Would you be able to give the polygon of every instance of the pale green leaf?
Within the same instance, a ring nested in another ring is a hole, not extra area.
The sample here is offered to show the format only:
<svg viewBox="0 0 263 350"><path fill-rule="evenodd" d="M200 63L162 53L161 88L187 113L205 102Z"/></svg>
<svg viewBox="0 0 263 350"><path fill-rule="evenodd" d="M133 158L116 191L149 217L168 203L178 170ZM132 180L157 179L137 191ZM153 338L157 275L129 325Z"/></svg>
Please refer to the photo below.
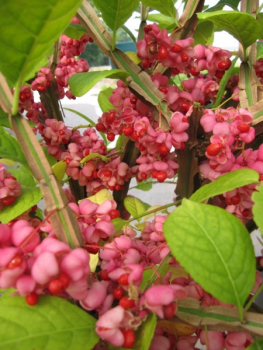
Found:
<svg viewBox="0 0 263 350"><path fill-rule="evenodd" d="M103 112L107 112L112 109L116 110L116 109L111 103L109 100L109 98L112 94L113 88L109 87L107 89L100 91L99 95L98 96L98 102L100 107L102 111Z"/></svg>
<svg viewBox="0 0 263 350"><path fill-rule="evenodd" d="M209 21L199 22L194 33L194 45L200 44L208 46L208 45L212 45L214 40L214 26L212 22Z"/></svg>
<svg viewBox="0 0 263 350"><path fill-rule="evenodd" d="M152 182L143 181L139 182L138 182L136 187L133 187L139 190L146 191L150 191L148 190L152 189Z"/></svg>
<svg viewBox="0 0 263 350"><path fill-rule="evenodd" d="M260 34L260 29L259 25L257 21L253 16L249 14L236 11L214 11L216 12L211 12L197 13L197 17L201 20L206 21L212 21L216 26L218 31L224 30L233 36L246 48L250 45L257 40Z"/></svg>
<svg viewBox="0 0 263 350"><path fill-rule="evenodd" d="M20 196L16 198L14 203L8 206L5 206L0 212L0 221L3 223L7 223L23 213L35 205L38 204L42 197L42 195L41 191L39 187L31 187L21 186L21 194Z"/></svg>
<svg viewBox="0 0 263 350"><path fill-rule="evenodd" d="M95 332L95 326L96 320L85 311L65 300L54 296L40 296L38 304L33 307L28 305L23 297L18 296L7 298L0 298L0 316L1 320L0 339L0 350L12 350L16 349L23 350L35 349L38 350L91 350L100 339Z"/></svg>
<svg viewBox="0 0 263 350"><path fill-rule="evenodd" d="M257 187L257 191L253 192L252 197L254 204L252 208L253 218L259 229L262 235L263 235L263 214L262 216L263 210L263 186L261 183L261 185Z"/></svg>
<svg viewBox="0 0 263 350"><path fill-rule="evenodd" d="M224 6L228 6L232 8L234 10L238 11L238 5L240 1L241 0L227 0L229 1L224 0L220 0L216 5L207 9L206 12L209 12L218 10L222 10Z"/></svg>
<svg viewBox="0 0 263 350"><path fill-rule="evenodd" d="M144 204L142 201L135 197L126 197L124 200L124 205L127 211L134 217L141 215L141 214L145 213L146 209Z"/></svg>
<svg viewBox="0 0 263 350"><path fill-rule="evenodd" d="M8 113L5 113L1 107L0 110L0 125L4 127L10 128L9 118L8 117Z"/></svg>
<svg viewBox="0 0 263 350"><path fill-rule="evenodd" d="M84 164L85 163L89 160L96 158L98 158L104 161L105 162L106 162L110 159L106 156L104 156L98 153L91 153L80 161L80 164Z"/></svg>
<svg viewBox="0 0 263 350"><path fill-rule="evenodd" d="M0 26L0 46L1 50L0 61L0 70L14 86L18 79L22 82L27 75L34 71L39 62L52 46L59 37L68 24L71 19L75 14L82 1L80 0L47 0L44 2L41 0L7 0L0 0L0 15L1 19Z"/></svg>
<svg viewBox="0 0 263 350"><path fill-rule="evenodd" d="M113 223L115 229L115 233L117 233L121 231L124 227L126 225L126 221L120 218L116 218L112 220L112 224Z"/></svg>
<svg viewBox="0 0 263 350"><path fill-rule="evenodd" d="M108 78L124 80L125 81L129 75L127 72L121 70L115 69L114 70L110 70L91 72L79 73L71 76L69 80L69 85L73 95L78 96L82 96L86 93L98 82L102 79L104 78Z"/></svg>
<svg viewBox="0 0 263 350"><path fill-rule="evenodd" d="M257 19L259 24L260 30L260 34L259 39L263 39L263 13L258 13L257 15Z"/></svg>
<svg viewBox="0 0 263 350"><path fill-rule="evenodd" d="M21 184L22 185L26 187L35 187L36 183L36 181L33 176L28 173L23 172L21 169L13 168L15 169L8 169L8 172L12 174Z"/></svg>
<svg viewBox="0 0 263 350"><path fill-rule="evenodd" d="M161 14L149 14L147 18L150 21L158 23L159 28L161 29L166 28L172 25L174 26L175 24L174 19L172 17Z"/></svg>
<svg viewBox="0 0 263 350"><path fill-rule="evenodd" d="M64 177L67 165L65 161L61 160L63 161L60 161L52 166L53 173L54 173L58 181L61 183L63 178Z"/></svg>
<svg viewBox="0 0 263 350"><path fill-rule="evenodd" d="M263 339L261 338L255 338L253 342L250 346L245 349L247 350L263 350Z"/></svg>
<svg viewBox="0 0 263 350"><path fill-rule="evenodd" d="M150 313L152 314L149 314L146 320L141 325L136 333L136 339L135 343L133 347L133 350L148 350L150 347L152 339L154 335L155 330L157 321L157 317L155 313Z"/></svg>
<svg viewBox="0 0 263 350"><path fill-rule="evenodd" d="M29 165L28 164L22 151L21 147L16 139L8 132L1 126L0 127L0 157L10 159L16 162L18 162L22 164L27 167Z"/></svg>
<svg viewBox="0 0 263 350"><path fill-rule="evenodd" d="M144 0L140 1L146 6L150 6L152 8L157 10L162 14L168 16L172 16L170 17L176 18L175 9L174 4L172 0L164 0L166 1L158 0Z"/></svg>
<svg viewBox="0 0 263 350"><path fill-rule="evenodd" d="M252 183L258 183L259 179L259 176L257 172L251 169L240 169L233 171L218 177L215 181L203 186L194 193L190 198L192 201L201 202L206 200L217 195L230 191L236 188L251 184Z"/></svg>
<svg viewBox="0 0 263 350"><path fill-rule="evenodd" d="M139 4L139 0L93 0L96 7L101 11L102 17L105 22L114 32L124 24L130 17L134 11L135 11Z"/></svg>
<svg viewBox="0 0 263 350"><path fill-rule="evenodd" d="M256 265L253 245L248 232L243 223L234 216L225 210L211 205L197 203L189 200L183 199L181 206L171 213L164 223L163 229L165 237L173 255L180 264L192 277L199 284L209 293L220 301L237 306L241 315L242 307L252 288L255 282Z"/></svg>
<svg viewBox="0 0 263 350"><path fill-rule="evenodd" d="M64 33L67 37L78 40L86 33L87 33L83 26L80 25L75 23L70 23L66 29L65 28Z"/></svg>
<svg viewBox="0 0 263 350"><path fill-rule="evenodd" d="M258 41L257 44L257 60L260 60L258 59L263 58L263 43L262 41Z"/></svg>

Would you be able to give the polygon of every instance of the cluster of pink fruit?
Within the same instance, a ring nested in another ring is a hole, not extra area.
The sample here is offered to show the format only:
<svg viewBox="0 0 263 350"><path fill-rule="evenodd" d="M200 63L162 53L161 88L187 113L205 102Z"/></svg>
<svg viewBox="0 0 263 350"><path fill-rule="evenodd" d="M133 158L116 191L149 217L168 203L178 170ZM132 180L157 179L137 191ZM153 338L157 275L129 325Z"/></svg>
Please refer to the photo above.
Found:
<svg viewBox="0 0 263 350"><path fill-rule="evenodd" d="M7 172L5 167L3 166L5 165L0 164L0 211L2 210L4 206L8 206L15 202L15 198L20 196L21 192L21 184L17 180L11 173Z"/></svg>
<svg viewBox="0 0 263 350"><path fill-rule="evenodd" d="M162 277L154 270L170 253L162 229L166 216L157 215L152 222L146 222L140 238L132 227L127 226L107 244L115 232L112 220L118 217L119 213L113 200L106 200L101 206L85 198L78 204L73 202L69 204L76 216L85 242L85 247L72 250L67 244L58 241L50 224L31 225L28 220L18 220L10 225L0 225L0 288L16 288L18 293L26 298L28 305L36 305L39 294L49 294L77 300L83 309L96 311L98 315L96 331L101 338L118 347L131 348L136 340L135 332L151 312L162 318L171 319L177 309L177 301L190 297L197 299L203 306L222 305L189 276L176 278L169 272ZM172 68L173 74L186 73L189 79L183 80L181 88L168 84L168 78L160 73L152 75L152 80L168 102L172 115L169 121L169 130L163 130L153 117L148 107L129 91L126 85L119 81L109 100L115 108L103 114L96 125L98 131L106 133L108 140L113 141L116 135L124 134L132 140L141 153L137 160L137 166L130 168L123 162L114 150L108 153L105 145L92 128L87 128L82 136L78 130L71 130L60 121L49 119L42 105L34 103L30 86L23 87L20 92L20 111L26 110L28 119L38 124L36 128L43 137L49 153L59 161L64 160L67 165L66 174L86 187L87 195L93 194L103 188L121 190L125 182L134 176L140 181L151 177L161 182L174 177L177 171L176 150L183 150L188 139L189 118L195 101L205 106L216 98L220 80L231 65L230 52L210 46L199 45L193 46L193 38L179 40L172 44L166 30L161 30L155 24L144 27L145 38L137 44L138 55L142 60L140 65L150 73L157 62L161 62L163 66ZM201 164L200 171L204 177L213 181L221 174L243 167L253 168L263 177L263 147L256 151L244 150L244 144L252 141L256 135L250 121L254 118L247 110L230 108L213 112L207 109L201 121L204 131L213 134L205 153L208 159ZM204 345L207 337L214 350L244 350L253 340L247 332L227 333L193 329L192 335L177 336L166 333L161 327L157 327L149 350L164 349L195 350L198 339ZM67 88L70 75L89 70L86 62L75 60L75 56L82 52L86 43L92 40L86 34L78 41L62 36L61 61L53 74L48 68L42 68L31 86L33 90L44 91L51 85L55 75L61 97L75 98ZM251 217L251 194L256 188L252 185L224 194L224 203L218 203L244 221ZM17 181L0 167L0 197L6 199L20 195ZM146 269L152 269L156 274L153 285L141 286ZM90 255L99 253L98 272L92 272L89 265ZM237 85L237 78L233 77L227 87L232 93ZM252 293L256 292L263 279L258 275ZM169 264L172 269L180 267L175 259L171 257ZM96 152L98 157L82 162L84 158ZM235 159L233 152L240 149L243 153ZM42 239L41 232L49 233L48 237ZM202 70L208 70L208 75L201 74ZM102 160L107 155L108 161Z"/></svg>

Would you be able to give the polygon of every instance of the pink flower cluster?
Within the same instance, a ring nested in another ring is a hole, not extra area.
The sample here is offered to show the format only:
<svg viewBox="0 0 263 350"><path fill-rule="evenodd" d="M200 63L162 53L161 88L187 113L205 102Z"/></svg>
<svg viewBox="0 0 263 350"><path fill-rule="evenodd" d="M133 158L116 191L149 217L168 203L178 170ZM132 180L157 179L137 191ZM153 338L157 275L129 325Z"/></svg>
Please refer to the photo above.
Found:
<svg viewBox="0 0 263 350"><path fill-rule="evenodd" d="M1 210L5 207L3 206L8 206L14 203L15 199L21 195L21 185L14 176L10 173L6 171L6 169L3 164L0 164L0 210Z"/></svg>

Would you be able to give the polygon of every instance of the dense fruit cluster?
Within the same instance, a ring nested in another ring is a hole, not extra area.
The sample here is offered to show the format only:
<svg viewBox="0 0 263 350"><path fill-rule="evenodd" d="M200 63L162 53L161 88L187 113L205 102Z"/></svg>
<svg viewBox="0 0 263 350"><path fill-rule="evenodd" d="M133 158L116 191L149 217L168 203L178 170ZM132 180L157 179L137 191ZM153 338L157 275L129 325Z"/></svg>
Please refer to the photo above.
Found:
<svg viewBox="0 0 263 350"><path fill-rule="evenodd" d="M0 211L6 206L8 206L15 202L15 199L20 196L21 192L21 184L17 180L11 173L7 172L5 167L3 166L5 165L0 164Z"/></svg>

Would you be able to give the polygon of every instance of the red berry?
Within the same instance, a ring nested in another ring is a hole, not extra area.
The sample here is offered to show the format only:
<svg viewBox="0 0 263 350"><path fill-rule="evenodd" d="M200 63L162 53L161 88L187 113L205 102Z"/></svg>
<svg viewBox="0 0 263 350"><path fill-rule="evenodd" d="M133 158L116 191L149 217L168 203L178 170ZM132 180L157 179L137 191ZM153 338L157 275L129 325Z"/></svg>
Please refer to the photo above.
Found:
<svg viewBox="0 0 263 350"><path fill-rule="evenodd" d="M115 119L116 115L115 112L111 112L106 116L106 120L108 123L112 123Z"/></svg>
<svg viewBox="0 0 263 350"><path fill-rule="evenodd" d="M112 220L119 217L120 215L120 214L119 210L115 209L114 209L109 212L109 216L110 216Z"/></svg>
<svg viewBox="0 0 263 350"><path fill-rule="evenodd" d="M137 141L139 137L138 136L137 132L133 131L132 136L131 134L131 138L133 141Z"/></svg>
<svg viewBox="0 0 263 350"><path fill-rule="evenodd" d="M236 195L232 197L231 196L230 201L232 205L236 205L240 203L241 199L242 198L238 195Z"/></svg>
<svg viewBox="0 0 263 350"><path fill-rule="evenodd" d="M130 274L128 273L126 273L122 275L118 278L118 284L123 285L127 285L129 284L128 279Z"/></svg>
<svg viewBox="0 0 263 350"><path fill-rule="evenodd" d="M189 119L184 117L183 119L182 117L182 122L189 123Z"/></svg>
<svg viewBox="0 0 263 350"><path fill-rule="evenodd" d="M112 171L108 169L104 169L103 171L103 175L106 177L109 177L109 179L112 175Z"/></svg>
<svg viewBox="0 0 263 350"><path fill-rule="evenodd" d="M178 53L182 51L182 47L179 45L175 44L171 47L171 51L174 53Z"/></svg>
<svg viewBox="0 0 263 350"><path fill-rule="evenodd" d="M111 279L108 277L108 270L101 270L99 274L101 278L101 280L108 281Z"/></svg>
<svg viewBox="0 0 263 350"><path fill-rule="evenodd" d="M37 205L35 205L31 208L31 212L35 212L37 209L38 208Z"/></svg>
<svg viewBox="0 0 263 350"><path fill-rule="evenodd" d="M37 304L38 300L38 296L35 292L31 292L30 294L25 297L26 303L31 306L35 306L33 305Z"/></svg>
<svg viewBox="0 0 263 350"><path fill-rule="evenodd" d="M50 87L51 86L51 82L49 81L47 81L46 86L46 87Z"/></svg>
<svg viewBox="0 0 263 350"><path fill-rule="evenodd" d="M135 306L135 302L134 300L129 298L128 296L124 296L124 297L120 299L119 304L119 305L125 309L130 309L134 307Z"/></svg>
<svg viewBox="0 0 263 350"><path fill-rule="evenodd" d="M165 172L158 172L158 174L156 176L157 181L160 182L164 182L167 177L167 173Z"/></svg>
<svg viewBox="0 0 263 350"><path fill-rule="evenodd" d="M149 68L150 64L148 60L146 59L144 59L143 61L142 59L141 66L145 69Z"/></svg>
<svg viewBox="0 0 263 350"><path fill-rule="evenodd" d="M147 177L147 173L143 172L140 174L140 176L143 180L147 179L148 175Z"/></svg>
<svg viewBox="0 0 263 350"><path fill-rule="evenodd" d="M65 131L64 130L60 130L59 129L58 134L61 136L65 135Z"/></svg>
<svg viewBox="0 0 263 350"><path fill-rule="evenodd" d="M129 136L132 135L133 131L133 128L130 126L125 126L127 127L123 127L122 132L125 136Z"/></svg>
<svg viewBox="0 0 263 350"><path fill-rule="evenodd" d="M186 143L182 142L180 148L178 149L183 150L185 149L185 144Z"/></svg>
<svg viewBox="0 0 263 350"><path fill-rule="evenodd" d="M114 141L115 137L115 135L114 134L110 132L110 133L107 134L107 139L110 141Z"/></svg>
<svg viewBox="0 0 263 350"><path fill-rule="evenodd" d="M263 181L263 175L260 175L259 177L259 181Z"/></svg>
<svg viewBox="0 0 263 350"><path fill-rule="evenodd" d="M130 97L130 101L132 104L136 104L136 103L138 100L139 99L135 96L133 95L131 96Z"/></svg>
<svg viewBox="0 0 263 350"><path fill-rule="evenodd" d="M164 46L160 46L159 49L158 54L159 60L163 60L167 58L168 56L168 51L166 47Z"/></svg>
<svg viewBox="0 0 263 350"><path fill-rule="evenodd" d="M189 58L187 54L183 53L182 52L181 57L182 62L187 62Z"/></svg>
<svg viewBox="0 0 263 350"><path fill-rule="evenodd" d="M21 92L19 98L21 102L24 102L26 99L26 94L22 92L22 94Z"/></svg>
<svg viewBox="0 0 263 350"><path fill-rule="evenodd" d="M167 155L167 154L169 151L169 149L166 145L162 144L160 145L159 145L157 149L159 153L163 155Z"/></svg>
<svg viewBox="0 0 263 350"><path fill-rule="evenodd" d="M191 105L186 102L182 102L181 105L181 109L186 112L188 111L191 106Z"/></svg>
<svg viewBox="0 0 263 350"><path fill-rule="evenodd" d="M177 68L173 68L172 71L172 75L175 76L179 74L180 72Z"/></svg>
<svg viewBox="0 0 263 350"><path fill-rule="evenodd" d="M26 94L26 98L30 99L31 97L32 99L32 93L31 92L27 92Z"/></svg>
<svg viewBox="0 0 263 350"><path fill-rule="evenodd" d="M134 331L130 329L126 330L122 329L124 330L121 330L122 333L124 337L124 344L121 346L128 349L131 348L132 348L133 344L134 346L135 340L135 335Z"/></svg>
<svg viewBox="0 0 263 350"><path fill-rule="evenodd" d="M97 254L100 249L100 247L98 243L97 242L93 242L85 245L85 249L91 254Z"/></svg>
<svg viewBox="0 0 263 350"><path fill-rule="evenodd" d="M64 290L68 287L70 282L70 278L66 273L62 272L61 273L59 276L59 278L58 278L62 285L63 290Z"/></svg>
<svg viewBox="0 0 263 350"><path fill-rule="evenodd" d="M141 152L145 151L146 147L145 149L145 145L144 147L141 143L139 146L140 153Z"/></svg>
<svg viewBox="0 0 263 350"><path fill-rule="evenodd" d="M223 75L224 75L224 71L219 71L217 70L215 74L216 78L221 79L222 79Z"/></svg>
<svg viewBox="0 0 263 350"><path fill-rule="evenodd" d="M149 33L152 29L152 25L150 23L149 25L145 25L143 29L145 33Z"/></svg>
<svg viewBox="0 0 263 350"><path fill-rule="evenodd" d="M106 132L107 129L106 128L103 124L99 122L99 123L96 124L96 127L97 131L102 132Z"/></svg>
<svg viewBox="0 0 263 350"><path fill-rule="evenodd" d="M61 281L60 280L56 278L56 279L51 280L48 286L48 288L49 290L52 295L56 295L60 294L63 290L63 286Z"/></svg>
<svg viewBox="0 0 263 350"><path fill-rule="evenodd" d="M152 172L152 178L156 178L156 177L158 173L158 171L154 170Z"/></svg>
<svg viewBox="0 0 263 350"><path fill-rule="evenodd" d="M122 287L117 287L115 290L114 288L113 295L116 300L120 300L123 296L124 295L124 291Z"/></svg>
<svg viewBox="0 0 263 350"><path fill-rule="evenodd" d="M23 261L20 255L15 255L13 258L6 267L8 269L13 269L17 267L21 266L21 265Z"/></svg>
<svg viewBox="0 0 263 350"><path fill-rule="evenodd" d="M243 217L247 217L249 214L249 210L248 209L244 209L242 212Z"/></svg>
<svg viewBox="0 0 263 350"><path fill-rule="evenodd" d="M194 76L198 76L200 72L197 72L195 67L191 67L190 69L190 73Z"/></svg>
<svg viewBox="0 0 263 350"><path fill-rule="evenodd" d="M67 157L64 161L65 161L68 166L71 161L71 158Z"/></svg>
<svg viewBox="0 0 263 350"><path fill-rule="evenodd" d="M166 87L162 87L158 89L165 94L169 91L168 90Z"/></svg>
<svg viewBox="0 0 263 350"><path fill-rule="evenodd" d="M147 131L147 129L145 128L143 128L139 131L138 135L139 133L139 137L143 137Z"/></svg>
<svg viewBox="0 0 263 350"><path fill-rule="evenodd" d="M247 133L249 131L250 127L248 124L241 124L237 127L241 132L242 133Z"/></svg>
<svg viewBox="0 0 263 350"><path fill-rule="evenodd" d="M214 143L216 144L210 144L206 149L207 154L211 156L217 156L223 147L223 145L218 143Z"/></svg>
<svg viewBox="0 0 263 350"><path fill-rule="evenodd" d="M168 319L172 318L173 317L176 310L176 306L175 302L174 302L170 303L170 304L163 307L164 315L165 318Z"/></svg>
<svg viewBox="0 0 263 350"><path fill-rule="evenodd" d="M3 203L5 206L9 206L10 205L15 201L15 197L11 196L8 197L4 199L3 198Z"/></svg>
<svg viewBox="0 0 263 350"><path fill-rule="evenodd" d="M230 68L231 64L231 60L229 58L228 60L222 61L221 60L218 64L218 68L221 70L228 70Z"/></svg>

